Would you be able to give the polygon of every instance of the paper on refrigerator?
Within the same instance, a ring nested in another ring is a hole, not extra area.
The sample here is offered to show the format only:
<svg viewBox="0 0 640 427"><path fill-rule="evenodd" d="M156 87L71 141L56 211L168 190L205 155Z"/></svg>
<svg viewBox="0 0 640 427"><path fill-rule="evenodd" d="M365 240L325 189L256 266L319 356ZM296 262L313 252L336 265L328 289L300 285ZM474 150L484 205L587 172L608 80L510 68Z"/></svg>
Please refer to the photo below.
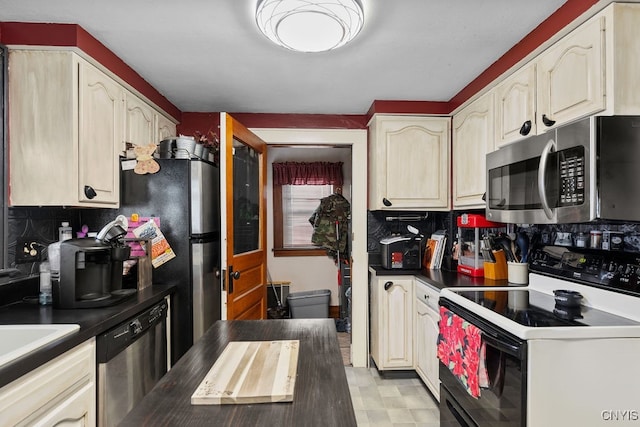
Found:
<svg viewBox="0 0 640 427"><path fill-rule="evenodd" d="M152 265L155 269L170 260L176 256L157 224L152 220L149 221L141 225L133 230L133 234L138 238L147 239L151 239L151 252L152 250L151 259Z"/></svg>

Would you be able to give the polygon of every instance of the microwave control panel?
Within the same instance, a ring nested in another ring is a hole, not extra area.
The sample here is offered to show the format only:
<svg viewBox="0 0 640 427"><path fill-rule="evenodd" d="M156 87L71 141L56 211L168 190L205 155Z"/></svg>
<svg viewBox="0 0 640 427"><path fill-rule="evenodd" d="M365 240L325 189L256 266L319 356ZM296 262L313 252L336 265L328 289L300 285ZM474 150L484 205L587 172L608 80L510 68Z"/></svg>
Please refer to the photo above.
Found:
<svg viewBox="0 0 640 427"><path fill-rule="evenodd" d="M558 160L560 192L559 206L569 206L580 205L584 203L585 193L585 160L583 147L575 147L558 152Z"/></svg>

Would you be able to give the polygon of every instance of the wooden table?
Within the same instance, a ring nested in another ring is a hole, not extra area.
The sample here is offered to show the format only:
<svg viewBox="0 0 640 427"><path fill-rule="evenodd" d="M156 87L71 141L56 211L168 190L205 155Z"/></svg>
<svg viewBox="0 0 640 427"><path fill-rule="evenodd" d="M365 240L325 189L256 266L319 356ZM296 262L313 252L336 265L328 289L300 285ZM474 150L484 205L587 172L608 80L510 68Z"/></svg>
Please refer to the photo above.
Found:
<svg viewBox="0 0 640 427"><path fill-rule="evenodd" d="M161 380L147 396L125 418L120 426L266 426L271 427L294 426L357 426L333 319L274 319L249 321L217 321ZM300 340L298 368L293 402L232 405L191 405L190 398L229 341L263 341L268 340Z"/></svg>

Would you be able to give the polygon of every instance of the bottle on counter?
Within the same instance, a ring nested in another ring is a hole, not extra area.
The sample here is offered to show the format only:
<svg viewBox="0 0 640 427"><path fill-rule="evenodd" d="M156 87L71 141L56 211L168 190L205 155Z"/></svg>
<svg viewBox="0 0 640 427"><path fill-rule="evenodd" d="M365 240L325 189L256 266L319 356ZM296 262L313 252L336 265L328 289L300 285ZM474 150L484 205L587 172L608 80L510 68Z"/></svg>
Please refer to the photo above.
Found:
<svg viewBox="0 0 640 427"><path fill-rule="evenodd" d="M52 292L51 275L49 262L41 262L39 267L40 275L39 301L40 305L50 305L52 302Z"/></svg>
<svg viewBox="0 0 640 427"><path fill-rule="evenodd" d="M72 234L72 227L70 227L69 222L62 222L62 226L60 227L59 228L59 241L63 241L67 240L72 239L73 235Z"/></svg>

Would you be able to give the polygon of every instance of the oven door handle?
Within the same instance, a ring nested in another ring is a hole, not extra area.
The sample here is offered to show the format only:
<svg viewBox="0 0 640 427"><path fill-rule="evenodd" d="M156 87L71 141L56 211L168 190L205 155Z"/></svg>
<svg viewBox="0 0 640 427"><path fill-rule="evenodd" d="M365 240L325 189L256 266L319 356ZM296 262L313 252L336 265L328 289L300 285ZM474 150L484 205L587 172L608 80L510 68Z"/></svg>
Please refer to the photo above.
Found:
<svg viewBox="0 0 640 427"><path fill-rule="evenodd" d="M545 146L541 155L540 160L538 172L538 189L539 195L543 210L548 219L553 219L553 213L549 205L547 198L545 184L545 178L548 158L549 154L555 151L556 145L555 141L552 139L550 139Z"/></svg>
<svg viewBox="0 0 640 427"><path fill-rule="evenodd" d="M492 335L483 332L482 339L486 344L490 345L500 351L511 355L520 359L522 357L521 352L522 345L513 344L502 340Z"/></svg>

